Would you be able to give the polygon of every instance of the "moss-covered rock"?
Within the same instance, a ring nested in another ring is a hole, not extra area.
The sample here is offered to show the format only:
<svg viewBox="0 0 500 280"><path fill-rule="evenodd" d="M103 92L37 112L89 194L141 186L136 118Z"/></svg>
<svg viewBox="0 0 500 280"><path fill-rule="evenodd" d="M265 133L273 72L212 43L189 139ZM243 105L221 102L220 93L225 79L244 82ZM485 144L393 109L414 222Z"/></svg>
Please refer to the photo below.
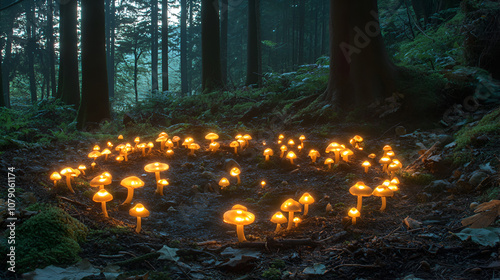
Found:
<svg viewBox="0 0 500 280"><path fill-rule="evenodd" d="M44 267L50 265L56 265L71 264L76 262L80 259L78 255L81 249L79 244L85 240L88 230L86 226L72 217L62 209L53 207L49 207L22 223L16 230L16 264L20 272L30 271L40 267ZM6 245L3 241L2 247Z"/></svg>

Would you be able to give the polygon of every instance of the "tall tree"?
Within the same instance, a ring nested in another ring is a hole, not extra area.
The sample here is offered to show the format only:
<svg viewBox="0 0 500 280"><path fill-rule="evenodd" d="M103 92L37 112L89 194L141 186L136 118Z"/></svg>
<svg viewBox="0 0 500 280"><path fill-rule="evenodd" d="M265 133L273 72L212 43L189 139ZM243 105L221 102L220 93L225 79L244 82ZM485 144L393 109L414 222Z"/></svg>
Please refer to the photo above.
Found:
<svg viewBox="0 0 500 280"><path fill-rule="evenodd" d="M259 0L248 0L248 29L247 52L247 72L246 85L250 85L254 84L261 85L261 63L260 48L261 50L260 41L260 9Z"/></svg>
<svg viewBox="0 0 500 280"><path fill-rule="evenodd" d="M82 24L81 28L82 44L82 103L78 112L77 125L77 129L95 128L102 121L110 118L110 107L108 91L105 42L105 27L104 0L82 0Z"/></svg>
<svg viewBox="0 0 500 280"><path fill-rule="evenodd" d="M161 45L162 53L162 91L169 91L169 77L168 73L169 61L168 34L169 30L168 25L168 0L162 0L162 31L161 35L162 39L162 47Z"/></svg>
<svg viewBox="0 0 500 280"><path fill-rule="evenodd" d="M299 1L298 8L298 64L300 65L304 64L304 54L305 28L305 0L297 0Z"/></svg>
<svg viewBox="0 0 500 280"><path fill-rule="evenodd" d="M116 11L116 7L115 0L106 0L105 5L105 13L106 35L106 56L108 79L109 97L112 98L114 97L115 85L115 37L116 17L115 15Z"/></svg>
<svg viewBox="0 0 500 280"><path fill-rule="evenodd" d="M330 72L328 85L325 94L326 100L334 103L341 109L345 110L355 107L365 106L391 95L394 89L394 83L396 76L396 69L388 57L380 30L377 6L377 0L355 1L344 1L330 0Z"/></svg>
<svg viewBox="0 0 500 280"><path fill-rule="evenodd" d="M181 93L185 95L188 91L187 74L187 23L186 25L187 17L187 0L181 0L181 9L180 14L181 12L180 24L181 28L180 35L180 59L181 89Z"/></svg>
<svg viewBox="0 0 500 280"><path fill-rule="evenodd" d="M228 0L221 0L220 14L221 20L220 25L221 23L221 36L220 40L221 46L220 45L221 53L221 68L222 80L225 85L227 85L227 75L228 53L228 46L227 42L228 36L228 10L229 12Z"/></svg>
<svg viewBox="0 0 500 280"><path fill-rule="evenodd" d="M3 80L2 63L2 56L0 52L0 107L7 107L4 90L3 89Z"/></svg>
<svg viewBox="0 0 500 280"><path fill-rule="evenodd" d="M202 38L202 92L208 92L219 89L223 86L221 71L219 30L218 1L208 0L202 0L201 4L202 6L201 10Z"/></svg>
<svg viewBox="0 0 500 280"><path fill-rule="evenodd" d="M157 92L159 88L158 85L158 0L151 0L151 62L152 72L151 70L152 76L152 91L153 93Z"/></svg>
<svg viewBox="0 0 500 280"><path fill-rule="evenodd" d="M56 96L56 88L55 65L55 56L54 43L53 14L54 8L53 0L47 0L48 4L47 19L47 37L48 53L48 57L50 77L50 87L52 96Z"/></svg>
<svg viewBox="0 0 500 280"><path fill-rule="evenodd" d="M60 53L59 82L58 97L60 97L65 104L79 106L80 100L79 75L78 71L77 28L77 0L68 0L66 1L60 1Z"/></svg>
<svg viewBox="0 0 500 280"><path fill-rule="evenodd" d="M14 18L12 14L11 15L12 17L7 19L8 27L7 25L7 30L5 52L5 57L3 61L3 86L4 98L6 107L10 107L10 79L12 55L13 28L14 22Z"/></svg>
<svg viewBox="0 0 500 280"><path fill-rule="evenodd" d="M29 0L24 3L26 12L26 25L27 41L27 45L25 50L27 54L28 60L28 73L30 88L31 103L35 104L37 100L37 95L35 75L34 65L35 61L36 41L35 22L35 9L33 0Z"/></svg>

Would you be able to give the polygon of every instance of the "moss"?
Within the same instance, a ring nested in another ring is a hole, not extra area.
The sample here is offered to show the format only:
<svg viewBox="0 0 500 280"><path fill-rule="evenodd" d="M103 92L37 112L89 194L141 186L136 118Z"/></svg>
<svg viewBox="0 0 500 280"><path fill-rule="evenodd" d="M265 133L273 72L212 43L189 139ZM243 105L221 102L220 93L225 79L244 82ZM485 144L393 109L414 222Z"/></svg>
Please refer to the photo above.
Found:
<svg viewBox="0 0 500 280"><path fill-rule="evenodd" d="M20 272L24 272L33 270L39 267L44 267L50 265L72 264L80 260L78 254L81 249L79 244L85 240L88 231L87 227L60 208L49 207L38 214L30 218L24 222L17 228L16 235L16 254L18 258L16 263Z"/></svg>
<svg viewBox="0 0 500 280"><path fill-rule="evenodd" d="M500 189L497 187L491 187L484 192L479 199L479 200L483 202L487 202L496 199L494 200L499 199L500 195Z"/></svg>
<svg viewBox="0 0 500 280"><path fill-rule="evenodd" d="M263 270L262 277L264 277L265 279L272 280L277 280L281 279L281 270L277 268L270 268L264 271Z"/></svg>
<svg viewBox="0 0 500 280"><path fill-rule="evenodd" d="M433 181L435 180L435 178L432 174L424 173L413 173L403 172L402 174L401 172L403 182L406 184L415 185L427 185Z"/></svg>
<svg viewBox="0 0 500 280"><path fill-rule="evenodd" d="M470 144L472 140L478 136L488 134L499 134L500 130L500 108L498 108L490 113L484 116L477 124L472 127L468 126L465 126L459 131L455 134L456 142L457 143L456 150L459 150Z"/></svg>

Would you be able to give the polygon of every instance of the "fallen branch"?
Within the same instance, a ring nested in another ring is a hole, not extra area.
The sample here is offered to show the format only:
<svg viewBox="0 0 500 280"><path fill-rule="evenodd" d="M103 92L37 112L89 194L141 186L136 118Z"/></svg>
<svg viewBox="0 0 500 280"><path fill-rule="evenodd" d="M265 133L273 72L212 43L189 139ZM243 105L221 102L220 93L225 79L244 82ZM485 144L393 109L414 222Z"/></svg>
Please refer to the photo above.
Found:
<svg viewBox="0 0 500 280"><path fill-rule="evenodd" d="M425 160L426 159L431 156L434 151L440 143L440 141L438 141L430 148L417 159L410 164L405 168L405 171L407 171L411 169L420 161L424 162Z"/></svg>
<svg viewBox="0 0 500 280"><path fill-rule="evenodd" d="M241 248L252 248L265 249L269 250L271 248L294 247L299 246L306 246L315 247L320 246L324 243L318 241L314 241L310 239L294 239L276 240L273 238L268 238L266 242L249 242L239 243L237 246Z"/></svg>
<svg viewBox="0 0 500 280"><path fill-rule="evenodd" d="M72 200L66 197L58 196L56 197L58 198L65 201L70 202L70 203L78 205L86 208L86 210L90 210L91 209L88 205L81 203L77 201Z"/></svg>

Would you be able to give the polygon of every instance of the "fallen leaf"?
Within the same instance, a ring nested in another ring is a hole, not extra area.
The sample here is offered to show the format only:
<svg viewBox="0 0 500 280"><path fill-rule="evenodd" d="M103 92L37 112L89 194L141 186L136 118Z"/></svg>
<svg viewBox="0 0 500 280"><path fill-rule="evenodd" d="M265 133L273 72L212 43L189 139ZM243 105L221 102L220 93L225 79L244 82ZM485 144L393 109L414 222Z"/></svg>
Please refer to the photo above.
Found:
<svg viewBox="0 0 500 280"><path fill-rule="evenodd" d="M175 248L171 248L165 245L158 251L161 255L157 258L161 260L163 260L164 259L176 262L181 258L178 256L177 255L177 251L180 249Z"/></svg>
<svg viewBox="0 0 500 280"><path fill-rule="evenodd" d="M326 273L326 266L322 264L314 264L314 265L310 267L306 267L303 271L304 274L311 275L322 275Z"/></svg>
<svg viewBox="0 0 500 280"><path fill-rule="evenodd" d="M477 206L474 212L478 214L465 218L461 222L464 227L470 225L470 228L481 228L486 227L493 223L498 215L500 215L500 200L491 200L491 201L483 203Z"/></svg>
<svg viewBox="0 0 500 280"><path fill-rule="evenodd" d="M90 264L88 260L85 259L72 266L65 268L58 267L51 265L46 267L42 269L36 269L35 271L23 274L23 278L27 279L40 280L44 280L48 279L55 280L78 280L88 276L96 275L100 275L100 270L94 267Z"/></svg>
<svg viewBox="0 0 500 280"><path fill-rule="evenodd" d="M495 230L491 230L486 228L466 228L459 233L453 234L463 241L470 239L473 242L483 246L488 246L492 247L499 243L500 239L499 232Z"/></svg>
<svg viewBox="0 0 500 280"><path fill-rule="evenodd" d="M234 249L230 247L227 247L222 253L221 251L221 256L225 258L229 258L230 259L221 265L222 266L229 267L233 269L242 266L246 265L249 262L255 260L259 258L261 254L261 252L255 250L249 249Z"/></svg>

